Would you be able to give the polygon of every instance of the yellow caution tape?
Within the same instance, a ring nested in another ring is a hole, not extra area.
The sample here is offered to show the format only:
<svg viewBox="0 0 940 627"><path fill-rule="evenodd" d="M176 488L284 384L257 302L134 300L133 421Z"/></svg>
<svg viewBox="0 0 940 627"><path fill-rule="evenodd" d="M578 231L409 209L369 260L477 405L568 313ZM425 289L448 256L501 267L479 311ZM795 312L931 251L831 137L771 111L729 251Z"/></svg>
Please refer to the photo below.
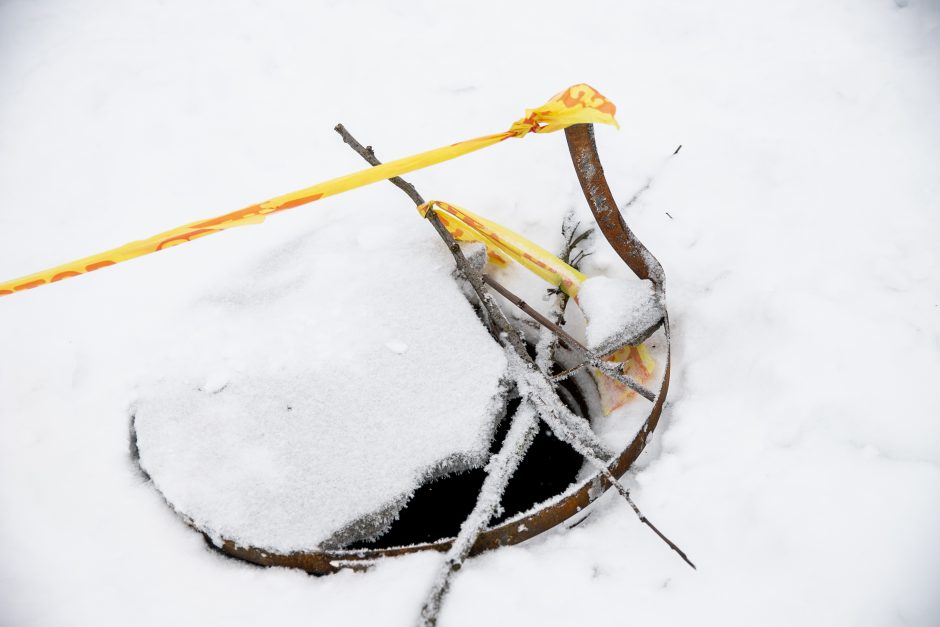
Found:
<svg viewBox="0 0 940 627"><path fill-rule="evenodd" d="M502 265L507 263L506 256L518 262L537 275L562 290L577 302L577 297L580 287L588 277L535 243L503 226L457 206L438 200L432 200L418 207L419 214L426 216L428 211L434 211L456 240L481 242L486 245L489 259ZM622 364L625 373L643 383L651 379L657 365L646 345L642 343L638 345L626 345L603 358L608 361ZM596 368L590 368L598 388L602 410L605 417L637 396L635 391Z"/></svg>
<svg viewBox="0 0 940 627"><path fill-rule="evenodd" d="M514 231L462 208L439 200L432 200L417 207L420 214L425 217L428 211L433 211L457 241L480 242L486 245L489 259L501 265L508 263L506 256L516 261L551 284L561 289L577 302L577 296L580 288L587 276L543 248ZM646 345L642 343L638 345L626 345L603 358L607 361L623 364L624 372L644 384L652 378L656 364ZM605 417L637 396L635 391L596 368L590 368L598 388L602 410Z"/></svg>
<svg viewBox="0 0 940 627"><path fill-rule="evenodd" d="M588 277L535 243L503 226L457 206L438 200L432 200L418 207L419 214L426 216L428 211L434 211L444 225L458 241L483 242L486 246L489 259L502 265L508 262L507 256L566 293L577 302L577 297L580 287ZM624 372L644 383L651 379L657 364L645 344L623 346L603 359L623 364ZM595 368L590 369L597 385L604 415L608 415L637 396L636 392L624 384Z"/></svg>
<svg viewBox="0 0 940 627"><path fill-rule="evenodd" d="M508 131L461 142L383 164L333 179L210 219L191 223L114 249L0 284L0 296L29 289L75 276L187 242L234 227L261 223L269 215L373 183L437 164L493 145L510 138L522 137L531 132L540 133L552 132L578 123L602 123L615 125L616 106L588 85L580 84L568 88L537 109L527 109L525 117L513 123Z"/></svg>
<svg viewBox="0 0 940 627"><path fill-rule="evenodd" d="M480 242L486 245L489 260L501 265L509 263L507 257L515 260L540 277L563 291L576 301L580 288L587 276L527 238L501 225L460 207L438 200L431 200L419 206L418 211L425 218L429 211L433 211L456 240L470 242ZM657 364L644 343L637 345L627 345L604 357L606 361L621 363L625 373L643 383L651 380ZM599 392L602 411L606 417L638 395L634 390L596 368L590 368Z"/></svg>
<svg viewBox="0 0 940 627"><path fill-rule="evenodd" d="M483 235L459 219L444 212L435 210L434 212L438 217L444 226L457 241L468 242L477 242L485 244L487 255L487 261L501 267L507 267L511 262L511 258L507 256L495 245ZM426 215L426 211L422 213Z"/></svg>
<svg viewBox="0 0 940 627"><path fill-rule="evenodd" d="M432 200L417 208L423 217L429 210L433 210L456 239L464 241L480 241L486 245L490 258L501 259L504 253L537 275L576 299L581 285L587 279L585 275L535 243L503 226L467 210L442 201Z"/></svg>

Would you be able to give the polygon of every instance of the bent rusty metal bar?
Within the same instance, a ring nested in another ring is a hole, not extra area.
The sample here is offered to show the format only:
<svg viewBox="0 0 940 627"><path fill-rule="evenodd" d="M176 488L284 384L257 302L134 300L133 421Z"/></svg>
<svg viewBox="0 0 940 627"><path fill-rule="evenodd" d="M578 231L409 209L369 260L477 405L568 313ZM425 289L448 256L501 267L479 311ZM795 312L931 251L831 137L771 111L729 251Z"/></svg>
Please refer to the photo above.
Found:
<svg viewBox="0 0 940 627"><path fill-rule="evenodd" d="M631 231L624 221L607 183L596 147L592 125L582 124L568 127L565 131L570 153L585 197L604 236L624 261L639 278L651 280L659 289L663 287L665 276L662 267L658 261Z"/></svg>
<svg viewBox="0 0 940 627"><path fill-rule="evenodd" d="M583 124L570 127L565 131L574 167L588 203L602 232L617 253L639 278L651 280L659 291L663 290L665 276L661 265L625 224L608 186L595 145L592 125ZM584 510L611 486L599 471L564 493L529 512L518 515L486 530L479 538L471 551L471 556L501 546L523 542L566 521ZM366 568L377 559L429 550L448 551L454 539L448 538L436 542L380 549L324 550L278 554L256 548L240 546L226 539L219 548L227 554L259 565L300 568L312 574L329 574L345 568ZM667 314L663 322L667 352L663 378L649 415L632 441L608 466L612 474L619 478L628 470L645 447L649 436L658 424L667 395L671 369L671 355L669 323Z"/></svg>

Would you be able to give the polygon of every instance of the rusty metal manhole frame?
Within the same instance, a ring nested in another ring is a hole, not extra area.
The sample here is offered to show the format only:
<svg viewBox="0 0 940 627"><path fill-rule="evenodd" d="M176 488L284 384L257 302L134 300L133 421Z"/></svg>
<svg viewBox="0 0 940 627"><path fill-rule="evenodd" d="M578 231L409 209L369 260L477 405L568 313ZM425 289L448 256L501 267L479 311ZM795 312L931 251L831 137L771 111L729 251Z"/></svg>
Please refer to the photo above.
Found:
<svg viewBox="0 0 940 627"><path fill-rule="evenodd" d="M606 180L596 147L592 124L578 124L565 129L566 138L574 167L586 199L602 233L627 266L641 279L649 279L664 297L664 273L660 264L625 224ZM501 546L516 544L532 538L581 513L610 487L610 483L597 471L540 507L518 515L484 531L473 546L471 556ZM346 549L303 551L281 554L252 547L244 547L224 538L219 548L226 554L258 565L298 568L312 574L325 575L347 568L359 569L366 568L380 558L397 556L430 550L445 552L450 549L454 537L436 541L398 547L367 549ZM650 435L657 427L668 392L671 364L670 330L667 311L662 320L666 341L666 359L662 381L649 414L631 442L608 466L613 475L619 478L630 468L644 448Z"/></svg>

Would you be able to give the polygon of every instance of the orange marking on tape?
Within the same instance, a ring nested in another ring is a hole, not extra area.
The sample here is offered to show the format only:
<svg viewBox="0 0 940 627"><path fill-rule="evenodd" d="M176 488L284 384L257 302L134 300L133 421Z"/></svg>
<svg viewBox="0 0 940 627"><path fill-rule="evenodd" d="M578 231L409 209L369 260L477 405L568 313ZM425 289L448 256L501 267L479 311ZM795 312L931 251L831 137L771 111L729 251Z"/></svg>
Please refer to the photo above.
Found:
<svg viewBox="0 0 940 627"><path fill-rule="evenodd" d="M307 197L286 202L274 209L266 211L265 213L272 213L292 208L311 202L313 202L322 198L323 194L317 194Z"/></svg>
<svg viewBox="0 0 940 627"><path fill-rule="evenodd" d="M259 204L255 204L248 207L201 222L190 225L195 229L202 229L221 225L227 222L239 220L254 215L261 215L261 208ZM163 249L158 246L157 250ZM167 242L177 238L172 238Z"/></svg>
<svg viewBox="0 0 940 627"><path fill-rule="evenodd" d="M57 274L50 279L50 283L55 282L71 277L80 275L82 273L75 271L64 271L66 272L61 272Z"/></svg>
<svg viewBox="0 0 940 627"><path fill-rule="evenodd" d="M206 228L208 229L200 229L162 241L155 249L158 251L180 244L190 241L217 231L219 229Z"/></svg>
<svg viewBox="0 0 940 627"><path fill-rule="evenodd" d="M263 207L263 203L256 204L215 218L192 224L192 228L197 229L208 229L212 227L222 226L230 222L235 222L256 216L264 216L281 211L296 207L320 199L324 194L316 194L288 201L276 206ZM166 242L177 241L177 238L172 238ZM157 249L162 251L162 247Z"/></svg>
<svg viewBox="0 0 940 627"><path fill-rule="evenodd" d="M20 291L30 289L37 287L46 283L45 279L39 279L30 282L19 285L14 287L14 291Z"/></svg>
<svg viewBox="0 0 940 627"><path fill-rule="evenodd" d="M523 252L522 256L537 266L547 270L552 270L552 268L542 260L535 257L527 252Z"/></svg>
<svg viewBox="0 0 940 627"><path fill-rule="evenodd" d="M616 106L605 97L595 90L593 90L593 97L589 92L586 85L576 85L568 88L560 97L561 102L571 109L579 105L588 106L602 112L612 116L616 114Z"/></svg>
<svg viewBox="0 0 940 627"><path fill-rule="evenodd" d="M86 271L91 272L107 266L115 265L115 262L110 260L102 260L104 261L97 262L86 266Z"/></svg>

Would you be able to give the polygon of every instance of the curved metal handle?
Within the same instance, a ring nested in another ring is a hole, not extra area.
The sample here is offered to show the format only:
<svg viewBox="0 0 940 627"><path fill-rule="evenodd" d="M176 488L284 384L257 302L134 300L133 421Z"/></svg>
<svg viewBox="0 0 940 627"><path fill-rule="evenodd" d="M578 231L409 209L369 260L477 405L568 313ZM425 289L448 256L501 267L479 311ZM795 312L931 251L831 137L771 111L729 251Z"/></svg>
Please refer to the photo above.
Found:
<svg viewBox="0 0 940 627"><path fill-rule="evenodd" d="M592 124L578 124L564 129L573 164L586 199L603 234L617 253L639 278L650 280L661 290L665 280L663 268L658 261L631 231L624 221L607 183L595 143Z"/></svg>

